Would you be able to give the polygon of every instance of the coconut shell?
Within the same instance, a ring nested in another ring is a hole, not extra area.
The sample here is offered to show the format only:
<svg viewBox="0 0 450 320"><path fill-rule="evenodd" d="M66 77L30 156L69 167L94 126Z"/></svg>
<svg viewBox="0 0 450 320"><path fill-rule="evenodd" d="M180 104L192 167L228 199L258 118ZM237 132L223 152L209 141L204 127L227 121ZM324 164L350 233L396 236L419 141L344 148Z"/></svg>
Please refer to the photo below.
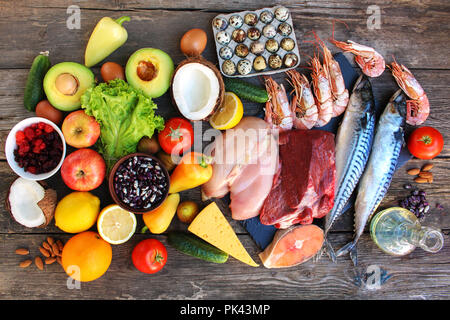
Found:
<svg viewBox="0 0 450 320"><path fill-rule="evenodd" d="M43 181L37 181L44 189L44 198L37 203L43 212L46 220L46 222L40 226L37 227L41 228L46 227L53 219L57 203L57 194L56 190L49 188L47 184ZM15 220L15 219L11 211L11 207L9 201L9 196L12 184L16 181L14 180L10 185L5 200L5 206L6 210L10 213L11 217Z"/></svg>
<svg viewBox="0 0 450 320"><path fill-rule="evenodd" d="M183 66L189 63L200 63L206 66L212 70L217 77L219 84L219 95L216 102L216 105L208 116L202 120L207 121L218 109L222 104L224 99L225 93L225 87L223 79L221 74L214 64L200 56L196 56L192 57L189 57L179 63L172 76L170 89L172 101L173 104L178 108L175 100L173 94L173 80L178 70ZM191 120L194 121L196 120Z"/></svg>

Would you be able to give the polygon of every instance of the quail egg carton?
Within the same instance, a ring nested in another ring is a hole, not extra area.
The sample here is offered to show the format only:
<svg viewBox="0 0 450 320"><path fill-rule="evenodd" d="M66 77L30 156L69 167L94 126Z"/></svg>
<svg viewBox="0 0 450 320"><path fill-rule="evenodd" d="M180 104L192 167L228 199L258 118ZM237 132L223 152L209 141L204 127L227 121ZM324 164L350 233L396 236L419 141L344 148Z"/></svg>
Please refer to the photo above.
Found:
<svg viewBox="0 0 450 320"><path fill-rule="evenodd" d="M300 55L289 9L282 6L269 7L253 11L245 11L228 14L221 14L212 19L212 26L220 70L223 75L229 77L246 77L275 74L296 68L300 62ZM280 66L274 69L270 66Z"/></svg>

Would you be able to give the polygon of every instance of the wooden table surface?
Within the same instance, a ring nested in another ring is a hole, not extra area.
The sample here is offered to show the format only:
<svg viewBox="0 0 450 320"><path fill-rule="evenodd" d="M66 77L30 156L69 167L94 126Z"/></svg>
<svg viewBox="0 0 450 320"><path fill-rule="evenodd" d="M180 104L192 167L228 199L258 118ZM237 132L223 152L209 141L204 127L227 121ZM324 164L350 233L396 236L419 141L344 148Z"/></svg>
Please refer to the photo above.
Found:
<svg viewBox="0 0 450 320"><path fill-rule="evenodd" d="M331 35L333 19L343 20L349 27L336 23L335 39L349 39L375 47L390 63L393 57L410 68L427 92L431 106L431 113L426 124L437 128L443 133L446 144L442 153L434 161L434 182L423 186L433 207L424 223L443 229L445 236L445 247L434 255L419 249L404 257L389 256L378 249L366 232L359 243L359 266L356 270L348 257L340 258L336 264L323 257L318 263L308 262L295 268L281 269L252 268L232 258L226 264L218 265L201 261L182 254L168 246L168 260L164 269L156 275L147 275L135 270L130 258L132 248L141 240L151 236L138 233L124 245L113 246L113 261L106 274L96 281L81 284L80 289L67 286L67 276L58 264L48 265L43 272L32 266L24 270L17 266L23 257L15 255L14 250L23 246L31 249L31 258L39 254L37 248L48 235L67 241L72 235L64 233L52 224L44 229L28 229L13 221L3 206L0 211L0 299L362 299L448 299L450 295L450 213L450 167L448 163L450 155L450 93L449 88L450 66L450 3L446 0L420 0L398 1L367 0L359 1L338 0L324 1L297 1L280 2L291 9L296 34L302 53L302 65L306 64L308 54L312 54L313 46L303 42L307 33L314 29L320 37L326 39ZM129 34L128 42L107 59L124 65L132 52L142 47L157 47L169 53L177 65L184 57L179 49L179 41L184 32L193 27L203 28L208 34L208 45L203 57L217 63L210 22L217 14L271 6L277 4L260 0L235 1L183 0L166 1L122 0L65 1L61 0L17 1L0 0L0 144L0 198L5 198L8 187L16 177L5 160L4 143L9 130L19 121L33 115L23 107L24 86L32 58L41 51L49 50L52 63L67 61L83 62L84 50L90 34L98 20L104 16L119 17L127 14L132 20L124 24ZM378 289L356 284L355 274L364 274L369 266L378 266L392 276ZM403 185L412 181L402 168L396 173L389 191L380 208L385 208L396 204L398 200L406 195ZM375 97L384 105L397 88L390 73L387 69L382 76L372 80ZM338 248L352 238L352 214L348 213L338 222L330 238ZM231 220L226 202L219 200L219 205L224 211L245 247L257 261L259 249L239 223ZM67 29L68 5L75 5L82 9L80 29ZM167 94L155 100L158 105L158 113L166 117L178 115ZM368 28L367 19L378 8L381 12L379 29ZM245 103L245 115L262 115L262 105ZM193 199L201 202L199 189L182 193L182 200ZM70 192L65 186L57 185L59 198ZM411 160L404 168L420 166L424 161ZM182 229L186 227L174 219L170 229ZM438 201L445 208L442 212L434 207ZM102 206L107 205L111 200L103 195ZM153 236L166 244L165 235ZM144 225L139 216L138 230ZM105 191L101 189L94 192L102 195ZM92 70L98 75L98 68ZM338 51L330 45L334 53Z"/></svg>

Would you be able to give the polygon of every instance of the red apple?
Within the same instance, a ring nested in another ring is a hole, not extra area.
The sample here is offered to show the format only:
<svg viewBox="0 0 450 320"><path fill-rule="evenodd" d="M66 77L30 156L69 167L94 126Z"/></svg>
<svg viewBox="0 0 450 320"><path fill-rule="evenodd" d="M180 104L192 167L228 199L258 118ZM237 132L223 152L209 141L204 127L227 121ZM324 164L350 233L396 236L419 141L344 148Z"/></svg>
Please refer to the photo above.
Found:
<svg viewBox="0 0 450 320"><path fill-rule="evenodd" d="M61 128L65 139L67 144L73 147L78 148L84 148L89 147L95 144L100 135L100 126L93 116L87 115L84 110L79 110L70 113L64 120Z"/></svg>
<svg viewBox="0 0 450 320"><path fill-rule="evenodd" d="M61 175L64 182L71 189L78 191L89 191L99 187L105 178L106 170L106 165L104 160L100 154L94 150L84 148L75 151L66 157L61 167Z"/></svg>

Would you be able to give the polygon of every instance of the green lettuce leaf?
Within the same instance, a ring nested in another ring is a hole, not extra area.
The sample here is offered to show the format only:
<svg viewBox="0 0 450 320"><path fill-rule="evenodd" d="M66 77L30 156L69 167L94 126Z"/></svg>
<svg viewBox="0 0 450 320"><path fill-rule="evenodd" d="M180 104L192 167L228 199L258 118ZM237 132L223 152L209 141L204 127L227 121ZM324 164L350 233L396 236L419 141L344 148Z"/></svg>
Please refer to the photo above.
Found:
<svg viewBox="0 0 450 320"><path fill-rule="evenodd" d="M88 115L94 116L101 128L100 138L97 144L98 150L103 156L109 170L117 160L126 155L135 152L139 141L144 136L152 137L155 130L161 131L164 127L164 120L161 116L155 115L156 104L139 90L135 89L123 80L117 79L106 83L102 83L86 91L81 98L81 103L82 107Z"/></svg>

